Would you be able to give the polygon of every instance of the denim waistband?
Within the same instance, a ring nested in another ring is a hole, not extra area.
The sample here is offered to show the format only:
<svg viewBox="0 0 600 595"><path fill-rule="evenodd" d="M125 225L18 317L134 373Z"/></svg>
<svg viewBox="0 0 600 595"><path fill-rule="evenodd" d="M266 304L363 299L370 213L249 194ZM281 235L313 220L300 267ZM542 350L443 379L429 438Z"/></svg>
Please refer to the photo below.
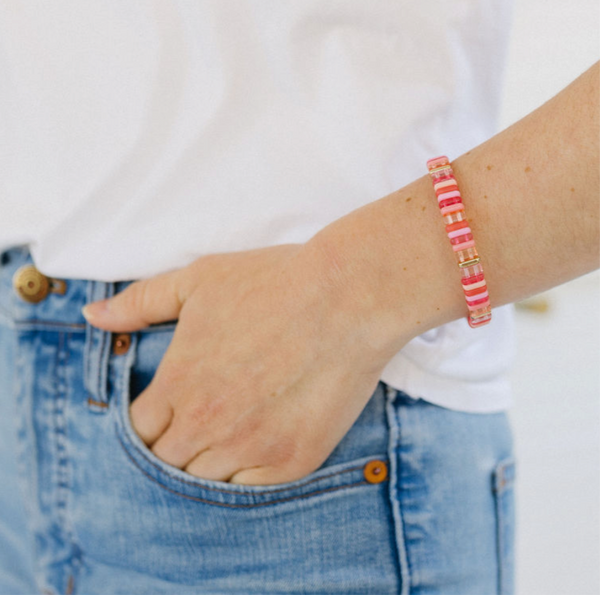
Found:
<svg viewBox="0 0 600 595"><path fill-rule="evenodd" d="M88 403L102 411L107 404L107 379L110 372L110 355L113 349L112 342L127 335L128 350L134 352L141 337L147 337L152 344L151 331L169 331L163 339L168 341L176 325L176 320L149 326L134 333L116 334L89 325L83 316L82 309L87 303L111 297L135 281L106 282L90 279L54 279L46 276L52 289L38 302L33 303L22 297L16 287L15 282L27 267L35 266L29 250L26 246L16 246L0 253L0 325L16 331L22 336L32 331L45 333L50 332L65 336L79 335L83 343L84 383L89 396ZM128 358L129 365L134 361Z"/></svg>
<svg viewBox="0 0 600 595"><path fill-rule="evenodd" d="M31 303L20 297L14 286L15 277L23 267L35 265L27 246L14 246L0 253L0 323L22 327L54 327L58 329L67 327L74 332L86 330L86 322L81 312L82 307L88 303L110 297L121 291L136 280L107 282L90 279L61 279L64 293L50 291L45 298L37 303Z"/></svg>

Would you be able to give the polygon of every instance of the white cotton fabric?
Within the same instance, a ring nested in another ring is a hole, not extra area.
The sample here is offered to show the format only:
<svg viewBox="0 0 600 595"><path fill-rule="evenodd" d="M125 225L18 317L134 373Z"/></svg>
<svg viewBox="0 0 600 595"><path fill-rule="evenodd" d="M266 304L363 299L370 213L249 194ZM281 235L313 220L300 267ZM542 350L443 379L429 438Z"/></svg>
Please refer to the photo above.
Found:
<svg viewBox="0 0 600 595"><path fill-rule="evenodd" d="M328 223L403 186L426 173L426 160L444 153L453 159L496 134L512 9L510 0L409 1L319 0L137 0L23 2L0 0L0 249L27 243L38 268L48 276L113 281L142 278L184 266L206 253L235 251L291 242L305 242ZM410 394L459 411L486 412L504 410L512 401L507 372L514 354L514 306L493 309L492 324L473 330L461 319L415 338L388 363L381 380Z"/></svg>

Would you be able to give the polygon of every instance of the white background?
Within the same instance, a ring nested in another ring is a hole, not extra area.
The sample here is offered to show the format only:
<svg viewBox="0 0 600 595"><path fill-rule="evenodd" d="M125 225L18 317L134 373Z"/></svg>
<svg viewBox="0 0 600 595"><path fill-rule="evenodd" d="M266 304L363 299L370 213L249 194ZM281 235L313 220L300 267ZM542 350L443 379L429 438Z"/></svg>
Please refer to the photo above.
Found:
<svg viewBox="0 0 600 595"><path fill-rule="evenodd" d="M512 376L516 404L510 412L515 437L517 464L517 595L599 595L600 587L600 273L596 271L517 304L518 358ZM515 13L500 129L504 129L541 105L575 79L600 58L600 14L598 0L577 0L571 3L536 0L515 0Z"/></svg>

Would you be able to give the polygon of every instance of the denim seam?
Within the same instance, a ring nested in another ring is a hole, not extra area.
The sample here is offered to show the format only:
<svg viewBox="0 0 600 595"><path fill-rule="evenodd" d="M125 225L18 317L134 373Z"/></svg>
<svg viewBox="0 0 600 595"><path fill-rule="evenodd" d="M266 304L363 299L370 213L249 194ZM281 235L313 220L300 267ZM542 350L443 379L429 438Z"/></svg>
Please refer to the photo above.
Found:
<svg viewBox="0 0 600 595"><path fill-rule="evenodd" d="M399 456L393 456L400 443L400 423L393 403L398 397L400 391L386 384L386 392L387 398L386 407L388 419L389 435L389 445L390 475L389 489L395 528L396 544L398 555L398 562L401 578L401 588L400 595L409 595L410 589L410 567L406 545L405 526L400 499L400 481Z"/></svg>
<svg viewBox="0 0 600 595"><path fill-rule="evenodd" d="M32 406L26 396L26 392L22 384L23 371L25 367L25 360L24 351L21 341L15 341L15 383L13 387L15 398L15 410L17 429L17 449L16 456L18 468L18 480L27 511L27 530L35 537L38 532L38 524L34 508L23 496L28 493L29 485L37 485L35 478L39 476L38 461L36 457L30 457L30 452L35 448L36 440L30 440L29 437L36 437L31 416L27 414ZM33 557L33 574L36 585L45 584L46 580L43 569L39 563L39 545L34 538Z"/></svg>
<svg viewBox="0 0 600 595"><path fill-rule="evenodd" d="M511 456L499 462L493 472L493 489L495 505L496 523L496 545L498 566L497 589L499 595L503 595L507 592L505 587L506 579L506 571L504 559L504 550L505 546L503 529L505 522L503 511L503 500L507 491L513 487L514 479L505 480L505 471L506 467L515 464L514 457Z"/></svg>
<svg viewBox="0 0 600 595"><path fill-rule="evenodd" d="M56 443L56 458L59 471L57 479L57 517L60 524L60 531L64 542L72 550L65 567L68 585L74 578L76 556L74 552L78 550L73 538L73 533L67 512L70 487L68 441L68 426L66 413L67 401L66 397L67 385L65 378L68 368L70 352L69 347L70 336L60 332L56 358L56 397L54 401L54 431ZM62 433L63 445L59 441Z"/></svg>
<svg viewBox="0 0 600 595"><path fill-rule="evenodd" d="M231 508L252 508L271 505L310 497L314 497L320 494L347 488L357 487L363 485L376 485L365 480L340 486L334 486L305 494L263 502L248 504L232 504L209 500L194 496L187 495L162 484L143 469L124 447L119 436L119 440L124 449L127 456L138 469L149 479L164 489L178 496L207 504ZM210 488L202 486L202 489L212 489L223 492L228 492L225 490L220 490L216 488ZM237 496L244 495L252 496L252 494L241 494L237 492L233 494ZM184 480L172 477L183 482Z"/></svg>
<svg viewBox="0 0 600 595"><path fill-rule="evenodd" d="M496 538L497 540L496 545L498 566L497 587L498 595L503 595L503 554L504 540L502 534L502 527L503 521L501 509L501 498L502 494L497 492L495 495L496 531Z"/></svg>
<svg viewBox="0 0 600 595"><path fill-rule="evenodd" d="M75 323L68 323L59 321L43 320L31 319L33 320L18 321L14 321L14 324L17 328L34 326L36 327L40 326L41 327L55 326L60 327L61 332L64 330L85 330L86 326L85 324ZM35 328L30 330L36 330Z"/></svg>

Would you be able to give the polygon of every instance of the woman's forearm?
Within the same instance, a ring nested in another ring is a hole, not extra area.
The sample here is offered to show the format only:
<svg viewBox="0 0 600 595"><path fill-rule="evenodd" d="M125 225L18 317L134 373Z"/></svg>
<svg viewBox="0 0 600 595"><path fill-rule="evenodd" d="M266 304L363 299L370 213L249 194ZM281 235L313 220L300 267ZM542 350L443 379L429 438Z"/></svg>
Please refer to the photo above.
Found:
<svg viewBox="0 0 600 595"><path fill-rule="evenodd" d="M455 159L450 157L485 274L492 308L521 300L600 268L599 95L600 62L597 62L567 87L536 110L482 144ZM335 221L316 234L311 241L323 256L328 277L339 289L340 305L354 321L359 317L370 329L369 341L392 354L412 338L448 322L466 316L468 312L456 259L451 248L429 175L425 174L412 183Z"/></svg>

